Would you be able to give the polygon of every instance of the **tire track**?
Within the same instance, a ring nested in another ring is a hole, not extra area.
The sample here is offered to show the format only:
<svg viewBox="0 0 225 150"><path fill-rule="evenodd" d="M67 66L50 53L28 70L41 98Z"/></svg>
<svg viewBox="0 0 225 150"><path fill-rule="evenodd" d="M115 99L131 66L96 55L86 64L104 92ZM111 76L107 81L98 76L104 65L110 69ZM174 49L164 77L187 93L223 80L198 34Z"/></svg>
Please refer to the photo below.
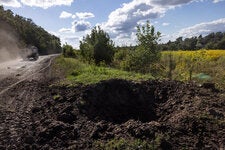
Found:
<svg viewBox="0 0 225 150"><path fill-rule="evenodd" d="M40 99L38 91L41 79L44 78L46 71L51 65L53 60L56 56L51 56L45 59L40 62L42 67L36 71L16 82L10 85L6 88L0 92L0 98L3 98L4 104L0 108L0 149L24 149L24 141L27 136L31 133L24 132L28 129L31 129L34 122L30 115L31 111L36 99ZM23 147L18 147L18 145L23 145ZM33 130L29 130L29 132L33 132Z"/></svg>
<svg viewBox="0 0 225 150"><path fill-rule="evenodd" d="M22 82L26 80L39 73L50 67L50 66L52 62L52 60L56 57L51 57L49 62L47 66L43 68L38 71L33 73L26 77L25 77L22 79L13 84L12 84L6 88L1 91L0 94L1 96L3 94L10 89Z"/></svg>

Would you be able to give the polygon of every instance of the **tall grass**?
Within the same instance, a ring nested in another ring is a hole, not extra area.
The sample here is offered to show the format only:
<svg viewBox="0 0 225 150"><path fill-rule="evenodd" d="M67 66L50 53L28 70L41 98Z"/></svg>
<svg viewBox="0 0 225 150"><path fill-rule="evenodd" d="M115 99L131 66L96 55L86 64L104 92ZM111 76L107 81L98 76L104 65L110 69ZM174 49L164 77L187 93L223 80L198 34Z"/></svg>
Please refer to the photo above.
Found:
<svg viewBox="0 0 225 150"><path fill-rule="evenodd" d="M197 51L168 51L162 52L162 57L160 63L164 66L166 71L169 72L169 65L171 62L170 58L171 60L170 54L172 57L172 64L173 62L175 66L173 69L172 73L173 79L180 80L190 80L191 76L191 80L195 80L199 82L213 82L217 83L217 85L223 88L225 87L225 50L199 50ZM199 78L198 74L204 74L208 76L210 78Z"/></svg>

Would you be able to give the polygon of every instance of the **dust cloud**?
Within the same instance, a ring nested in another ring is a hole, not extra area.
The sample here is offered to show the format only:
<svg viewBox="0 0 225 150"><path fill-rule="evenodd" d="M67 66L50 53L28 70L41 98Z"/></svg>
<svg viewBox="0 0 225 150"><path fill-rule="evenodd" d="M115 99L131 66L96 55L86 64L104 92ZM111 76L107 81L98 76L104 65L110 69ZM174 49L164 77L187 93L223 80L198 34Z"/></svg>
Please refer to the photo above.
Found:
<svg viewBox="0 0 225 150"><path fill-rule="evenodd" d="M20 49L19 49L17 40L16 36L6 30L4 30L0 29L0 63L7 61L13 60L19 58L20 58Z"/></svg>

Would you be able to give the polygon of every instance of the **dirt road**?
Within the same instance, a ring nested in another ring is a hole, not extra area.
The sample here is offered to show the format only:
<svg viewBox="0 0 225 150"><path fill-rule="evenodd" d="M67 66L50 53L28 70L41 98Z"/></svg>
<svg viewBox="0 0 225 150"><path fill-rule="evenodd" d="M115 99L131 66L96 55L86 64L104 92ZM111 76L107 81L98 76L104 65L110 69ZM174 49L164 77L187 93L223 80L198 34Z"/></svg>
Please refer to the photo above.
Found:
<svg viewBox="0 0 225 150"><path fill-rule="evenodd" d="M36 61L24 61L21 59L14 60L9 62L1 63L0 66L0 149L17 149L17 145L22 142L20 137L23 137L24 131L26 128L30 128L29 125L32 121L29 114L32 107L35 99L38 99L39 95L36 89L40 87L39 84L47 81L51 76L51 71L49 67L52 61L57 55L50 55L46 56L42 56Z"/></svg>
<svg viewBox="0 0 225 150"><path fill-rule="evenodd" d="M0 94L2 94L4 90L5 90L14 84L17 84L17 82L22 82L20 81L34 79L34 77L39 78L38 73L47 68L48 68L51 63L52 59L53 58L58 55L48 55L46 56L40 56L40 58L36 61L25 61L21 59L18 58L18 59L2 63L0 63L0 82L1 80L0 89Z"/></svg>

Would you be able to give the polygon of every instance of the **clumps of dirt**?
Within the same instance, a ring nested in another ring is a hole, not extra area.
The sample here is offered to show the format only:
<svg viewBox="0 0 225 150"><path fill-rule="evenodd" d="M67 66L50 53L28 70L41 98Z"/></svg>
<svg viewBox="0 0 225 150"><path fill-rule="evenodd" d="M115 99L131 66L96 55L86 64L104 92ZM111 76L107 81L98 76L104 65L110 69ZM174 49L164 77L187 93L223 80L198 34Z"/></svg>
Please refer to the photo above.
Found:
<svg viewBox="0 0 225 150"><path fill-rule="evenodd" d="M225 124L224 120L225 114L225 97L224 92L216 90L214 86L198 86L193 83L186 83L175 81L167 81L153 80L137 82L115 79L86 86L69 87L65 86L52 86L40 85L36 90L38 97L30 111L30 119L34 122L30 122L24 132L22 139L23 142L17 148L36 149L122 149L126 148L131 149L218 149L225 144Z"/></svg>

